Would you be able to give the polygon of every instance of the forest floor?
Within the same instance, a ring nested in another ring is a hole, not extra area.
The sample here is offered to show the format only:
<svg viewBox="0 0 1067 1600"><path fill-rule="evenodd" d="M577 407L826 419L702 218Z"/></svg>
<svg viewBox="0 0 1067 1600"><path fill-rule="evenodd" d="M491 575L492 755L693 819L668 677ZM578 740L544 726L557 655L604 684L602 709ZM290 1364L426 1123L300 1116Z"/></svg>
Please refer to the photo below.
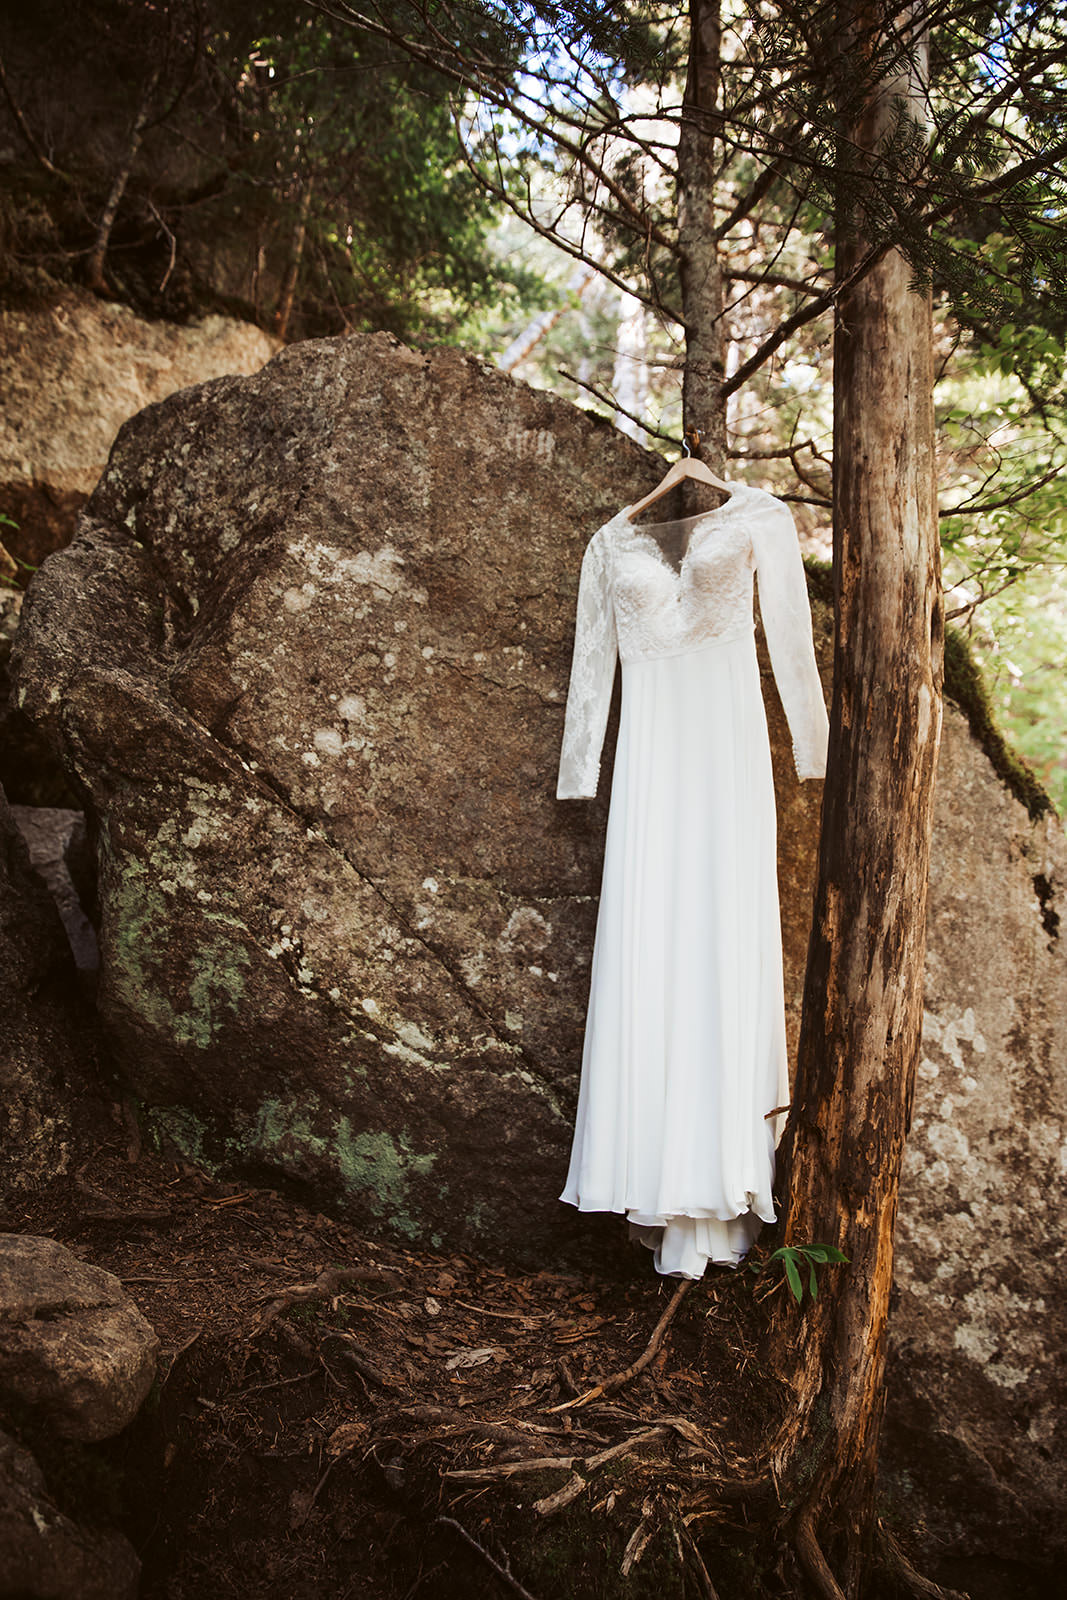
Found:
<svg viewBox="0 0 1067 1600"><path fill-rule="evenodd" d="M466 1255L399 1248L270 1189L224 1182L142 1147L116 1124L80 1169L10 1206L3 1226L52 1237L119 1278L162 1341L159 1378L136 1422L117 1439L98 1446L34 1445L62 1509L123 1527L143 1561L141 1600L464 1600L516 1596L532 1600L689 1600L753 1600L799 1593L789 1554L774 1553L766 1505L748 1496L737 1467L772 1423L781 1395L755 1354L764 1296L785 1292L784 1279L718 1269L677 1299L678 1280L656 1278L643 1247L619 1253L606 1276L516 1271ZM585 1396L609 1375L621 1376L643 1356L648 1364L601 1395ZM652 1338L669 1310L661 1344Z"/></svg>
<svg viewBox="0 0 1067 1600"><path fill-rule="evenodd" d="M144 1148L132 1160L118 1128L83 1168L18 1201L3 1220L9 1229L55 1237L79 1256L116 1274L162 1341L159 1378L137 1421L117 1440L93 1447L57 1447L49 1459L34 1442L58 1499L76 1514L118 1521L142 1556L142 1600L308 1599L449 1600L454 1596L695 1596L747 1594L745 1547L760 1542L740 1498L725 1509L700 1488L742 1444L711 1424L717 1383L729 1384L732 1402L719 1415L746 1419L739 1395L749 1389L753 1430L766 1418L768 1389L752 1366L752 1274L717 1271L684 1295L649 1366L611 1393L574 1406L601 1378L626 1370L643 1354L679 1283L655 1278L647 1251L635 1245L629 1275L602 1278L551 1271L523 1274L464 1255L401 1249L267 1189L222 1182ZM704 1566L720 1540L732 1570L712 1579Z"/></svg>

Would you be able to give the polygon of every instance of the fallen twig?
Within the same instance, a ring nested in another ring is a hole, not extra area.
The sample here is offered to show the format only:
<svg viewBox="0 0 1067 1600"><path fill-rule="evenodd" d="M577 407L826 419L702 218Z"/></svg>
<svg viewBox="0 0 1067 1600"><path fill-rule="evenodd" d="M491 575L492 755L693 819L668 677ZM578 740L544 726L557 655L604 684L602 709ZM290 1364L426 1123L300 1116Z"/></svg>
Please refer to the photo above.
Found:
<svg viewBox="0 0 1067 1600"><path fill-rule="evenodd" d="M585 1490L588 1480L575 1473L563 1487L552 1494L534 1503L533 1508L536 1513L543 1516L552 1515L574 1501Z"/></svg>
<svg viewBox="0 0 1067 1600"><path fill-rule="evenodd" d="M175 1214L166 1208L120 1209L96 1207L83 1210L80 1214L81 1220L114 1223L157 1223L172 1220Z"/></svg>
<svg viewBox="0 0 1067 1600"><path fill-rule="evenodd" d="M658 1525L656 1515L658 1508L656 1497L652 1495L646 1497L642 1505L642 1515L625 1548L620 1568L621 1575L626 1578L641 1559L647 1546L657 1529Z"/></svg>
<svg viewBox="0 0 1067 1600"><path fill-rule="evenodd" d="M581 1459L570 1454L569 1456L526 1458L509 1462L502 1462L486 1467L470 1469L451 1469L444 1472L443 1477L466 1483L478 1483L546 1470L572 1470Z"/></svg>
<svg viewBox="0 0 1067 1600"><path fill-rule="evenodd" d="M175 1350L169 1362L166 1373L161 1380L160 1389L164 1388L169 1381L180 1357L200 1338L203 1331L203 1325L201 1325Z"/></svg>
<svg viewBox="0 0 1067 1600"><path fill-rule="evenodd" d="M463 1308L480 1314L504 1319L536 1322L551 1320L553 1313L540 1313L525 1311L505 1311L479 1306L457 1299L452 1302Z"/></svg>
<svg viewBox="0 0 1067 1600"><path fill-rule="evenodd" d="M374 1384L381 1388L394 1391L401 1386L372 1362L362 1348L358 1346L351 1335L338 1329L323 1336L322 1344L342 1342L344 1347L337 1352L338 1359L361 1378Z"/></svg>
<svg viewBox="0 0 1067 1600"><path fill-rule="evenodd" d="M319 1369L315 1367L292 1376L252 1386L228 1396L229 1400L235 1401L243 1399L251 1395L261 1394L279 1388L293 1385L300 1382L309 1380L318 1376Z"/></svg>
<svg viewBox="0 0 1067 1600"><path fill-rule="evenodd" d="M604 1379L592 1388L573 1400L569 1400L549 1409L553 1412L577 1409L600 1397L613 1393L642 1372L651 1362L660 1349L667 1331L684 1297L696 1280L683 1279L656 1326L646 1348L631 1366Z"/></svg>

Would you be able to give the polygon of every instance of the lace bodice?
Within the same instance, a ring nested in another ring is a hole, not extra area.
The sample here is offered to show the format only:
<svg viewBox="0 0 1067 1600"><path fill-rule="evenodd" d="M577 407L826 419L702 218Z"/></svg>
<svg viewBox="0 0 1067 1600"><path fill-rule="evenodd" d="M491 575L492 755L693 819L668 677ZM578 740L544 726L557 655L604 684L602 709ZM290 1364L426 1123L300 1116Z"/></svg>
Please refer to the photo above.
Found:
<svg viewBox="0 0 1067 1600"><path fill-rule="evenodd" d="M828 724L815 658L806 581L793 518L786 504L764 491L734 484L729 500L717 510L673 523L642 527L629 522L627 506L594 534L585 551L580 576L575 637L557 791L558 799L594 797L617 657L624 663L691 652L743 636L753 630L753 577L758 583L761 614L775 679L790 728L797 774L802 778L824 775ZM689 535L677 564L666 555L667 535Z"/></svg>

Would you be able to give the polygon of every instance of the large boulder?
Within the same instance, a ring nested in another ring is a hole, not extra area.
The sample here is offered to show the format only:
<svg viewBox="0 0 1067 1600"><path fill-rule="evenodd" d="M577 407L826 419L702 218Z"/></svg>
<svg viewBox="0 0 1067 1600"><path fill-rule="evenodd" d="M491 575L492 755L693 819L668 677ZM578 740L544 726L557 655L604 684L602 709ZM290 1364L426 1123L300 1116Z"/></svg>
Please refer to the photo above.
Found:
<svg viewBox="0 0 1067 1600"><path fill-rule="evenodd" d="M64 1439L98 1441L120 1432L136 1415L155 1377L159 1342L153 1330L113 1274L81 1261L55 1239L0 1233L0 1405L27 1409Z"/></svg>
<svg viewBox="0 0 1067 1600"><path fill-rule="evenodd" d="M215 314L183 325L146 319L123 305L104 302L86 292L63 290L46 305L0 309L0 510L19 526L0 530L0 536L15 556L34 565L69 541L79 512L104 469L111 444L122 422L146 405L188 385L228 373L254 373L277 350L279 341L251 324Z"/></svg>
<svg viewBox="0 0 1067 1600"><path fill-rule="evenodd" d="M578 572L589 531L658 478L660 463L600 420L450 350L426 358L385 335L293 345L253 379L222 379L152 407L125 426L72 547L52 557L28 594L12 660L19 704L57 740L96 819L101 913L100 1007L129 1079L159 1126L201 1160L284 1174L365 1218L411 1234L539 1251L556 1248L564 1211L557 1201L588 982L604 805L561 805L553 798Z"/></svg>
<svg viewBox="0 0 1067 1600"><path fill-rule="evenodd" d="M1067 863L1062 827L1051 813L1036 817L995 776L959 709L948 706L940 759L931 872L923 1050L900 1199L890 1409L895 1489L907 1486L922 1500L931 1549L969 1549L977 1565L945 1575L969 1588L991 1561L1000 1585L989 1593L1014 1593L1012 1569L996 1562L1024 1562L1036 1550L1067 1546L1062 1530L1067 1498L1067 1407L1061 1363L1067 1344L1067 1304L1063 1292L1063 1186L1067 1163L1067 956L1061 920Z"/></svg>

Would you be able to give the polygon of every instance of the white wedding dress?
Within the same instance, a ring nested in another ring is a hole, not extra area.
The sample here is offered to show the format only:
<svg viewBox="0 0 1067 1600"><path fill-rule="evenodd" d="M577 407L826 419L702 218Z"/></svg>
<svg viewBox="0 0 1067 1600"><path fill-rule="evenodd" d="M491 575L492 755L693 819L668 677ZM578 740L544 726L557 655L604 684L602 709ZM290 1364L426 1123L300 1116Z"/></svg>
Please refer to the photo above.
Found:
<svg viewBox="0 0 1067 1600"><path fill-rule="evenodd" d="M709 1261L736 1266L773 1212L774 1149L789 1097L776 858L776 823L770 752L754 638L753 576L776 683L790 728L797 774L802 778L824 774L828 723L814 652L807 588L793 519L786 505L764 491L733 484L726 504L709 513L659 524L631 524L626 507L593 535L583 558L557 795L560 800L595 796L616 660L622 663L622 696L573 1149L562 1199L583 1210L627 1215L633 1233L654 1250L659 1272L699 1278Z"/></svg>

